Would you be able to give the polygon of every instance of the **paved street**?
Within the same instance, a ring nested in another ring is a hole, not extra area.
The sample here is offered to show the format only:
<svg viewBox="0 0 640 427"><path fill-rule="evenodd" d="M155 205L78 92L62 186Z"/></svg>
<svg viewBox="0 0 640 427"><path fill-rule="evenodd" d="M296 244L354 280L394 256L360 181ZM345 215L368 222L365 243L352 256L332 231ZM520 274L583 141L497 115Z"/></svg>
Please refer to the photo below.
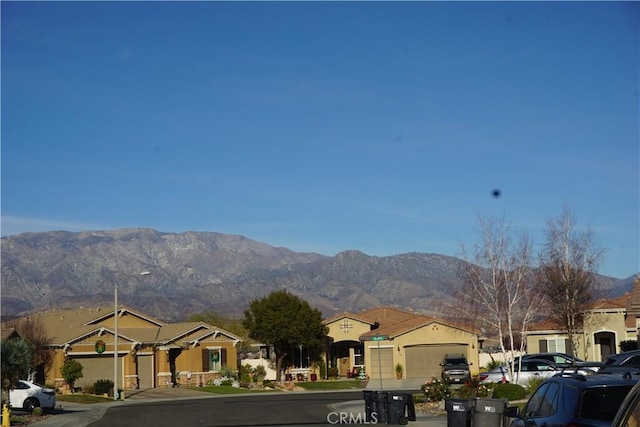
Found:
<svg viewBox="0 0 640 427"><path fill-rule="evenodd" d="M156 427L169 426L231 427L258 426L328 426L334 424L364 424L364 403L361 390L355 391L325 392L315 393L311 392L289 393L276 392L272 394L260 393L245 395L214 395L184 388L156 389L129 392L125 402L112 402L103 404L85 405L61 402L65 411L33 425L37 427L59 427L152 426ZM419 415L417 422L410 422L411 426L446 427L446 417Z"/></svg>

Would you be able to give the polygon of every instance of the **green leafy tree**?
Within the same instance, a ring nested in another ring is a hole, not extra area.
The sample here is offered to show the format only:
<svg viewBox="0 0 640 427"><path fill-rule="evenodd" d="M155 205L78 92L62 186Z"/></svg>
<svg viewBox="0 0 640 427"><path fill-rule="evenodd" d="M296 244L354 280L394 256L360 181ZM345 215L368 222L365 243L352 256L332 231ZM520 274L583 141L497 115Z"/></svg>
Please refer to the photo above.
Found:
<svg viewBox="0 0 640 427"><path fill-rule="evenodd" d="M82 372L83 368L81 364L77 360L73 359L67 359L63 365L60 370L63 378L72 390L73 386L76 380L83 377L83 373Z"/></svg>
<svg viewBox="0 0 640 427"><path fill-rule="evenodd" d="M322 323L322 315L320 311L311 307L308 303L299 297L284 290L272 292L272 293L261 299L257 299L252 301L248 310L244 312L243 326L249 331L249 337L262 343L273 346L276 358L276 380L280 381L283 361L291 350L301 345L308 349L310 358L315 360L324 348L325 341L328 330Z"/></svg>
<svg viewBox="0 0 640 427"><path fill-rule="evenodd" d="M22 379L26 379L30 372L32 364L34 350L32 345L27 341L22 338L10 338L1 342L0 347L2 386L3 392L7 391L17 384L18 380Z"/></svg>

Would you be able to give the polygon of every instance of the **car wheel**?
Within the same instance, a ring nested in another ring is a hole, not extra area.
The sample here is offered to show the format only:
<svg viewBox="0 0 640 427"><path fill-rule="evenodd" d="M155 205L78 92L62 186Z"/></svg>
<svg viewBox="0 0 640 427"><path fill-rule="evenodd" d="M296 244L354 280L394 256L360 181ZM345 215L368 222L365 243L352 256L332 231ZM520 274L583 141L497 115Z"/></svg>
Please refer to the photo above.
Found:
<svg viewBox="0 0 640 427"><path fill-rule="evenodd" d="M23 408L28 411L31 412L37 407L41 406L40 405L39 401L35 398L29 398L27 399L26 399L23 405Z"/></svg>

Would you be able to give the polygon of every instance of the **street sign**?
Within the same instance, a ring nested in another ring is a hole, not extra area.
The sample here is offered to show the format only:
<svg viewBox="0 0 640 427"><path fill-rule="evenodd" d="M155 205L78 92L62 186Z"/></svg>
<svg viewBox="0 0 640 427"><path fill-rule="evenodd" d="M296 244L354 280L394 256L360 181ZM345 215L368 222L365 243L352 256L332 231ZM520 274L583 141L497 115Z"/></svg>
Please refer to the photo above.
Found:
<svg viewBox="0 0 640 427"><path fill-rule="evenodd" d="M388 338L388 336L380 335L376 335L371 338L372 341L378 341L387 340Z"/></svg>

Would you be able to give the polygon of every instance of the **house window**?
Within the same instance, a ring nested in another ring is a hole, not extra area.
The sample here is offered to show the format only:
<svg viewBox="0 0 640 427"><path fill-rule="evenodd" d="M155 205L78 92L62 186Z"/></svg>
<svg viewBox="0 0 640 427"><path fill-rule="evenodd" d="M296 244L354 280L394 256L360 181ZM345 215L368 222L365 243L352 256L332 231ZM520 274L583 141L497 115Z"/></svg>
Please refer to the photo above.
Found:
<svg viewBox="0 0 640 427"><path fill-rule="evenodd" d="M567 339L563 338L557 338L551 339L540 340L540 352L549 352L566 353L568 345L567 344Z"/></svg>
<svg viewBox="0 0 640 427"><path fill-rule="evenodd" d="M226 349L218 347L209 347L205 349L204 348L202 353L203 371L213 371L217 372L222 368L227 366L226 353Z"/></svg>
<svg viewBox="0 0 640 427"><path fill-rule="evenodd" d="M364 365L364 347L365 346L361 345L354 348L354 364L357 365Z"/></svg>

